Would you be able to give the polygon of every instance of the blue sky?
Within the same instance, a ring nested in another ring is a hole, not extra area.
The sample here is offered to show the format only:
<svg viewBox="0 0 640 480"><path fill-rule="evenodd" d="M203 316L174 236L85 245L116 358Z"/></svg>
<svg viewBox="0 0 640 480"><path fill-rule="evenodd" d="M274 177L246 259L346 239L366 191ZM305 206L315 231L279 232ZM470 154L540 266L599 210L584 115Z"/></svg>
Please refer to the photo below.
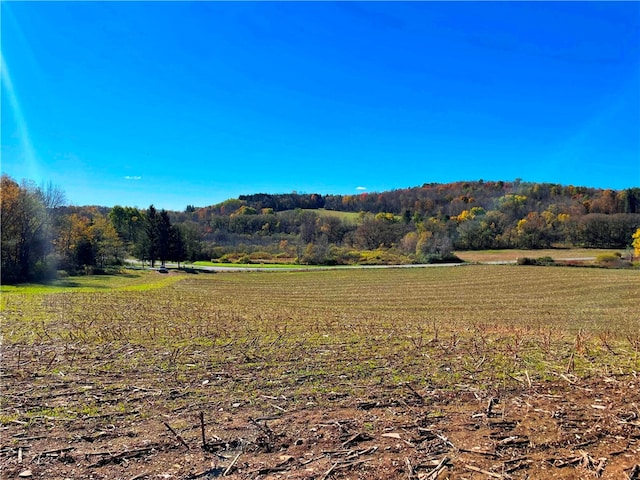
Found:
<svg viewBox="0 0 640 480"><path fill-rule="evenodd" d="M303 192L351 194L462 180L525 180L621 189L640 185L640 2L1 2L2 65L2 172L16 178L58 184L72 204L149 206L181 210L188 204L207 206L241 194Z"/></svg>

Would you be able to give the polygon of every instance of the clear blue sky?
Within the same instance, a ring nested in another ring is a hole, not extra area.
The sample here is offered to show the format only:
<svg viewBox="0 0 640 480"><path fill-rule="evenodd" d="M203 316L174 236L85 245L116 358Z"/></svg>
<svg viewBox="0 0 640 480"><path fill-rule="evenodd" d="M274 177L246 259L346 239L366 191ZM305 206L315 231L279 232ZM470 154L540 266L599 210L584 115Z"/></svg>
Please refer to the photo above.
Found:
<svg viewBox="0 0 640 480"><path fill-rule="evenodd" d="M525 180L621 189L640 185L640 2L371 2L2 2L2 171L16 178L58 184L73 205L125 205L183 210L188 203L204 207L242 194L304 192L353 194L460 180Z"/></svg>

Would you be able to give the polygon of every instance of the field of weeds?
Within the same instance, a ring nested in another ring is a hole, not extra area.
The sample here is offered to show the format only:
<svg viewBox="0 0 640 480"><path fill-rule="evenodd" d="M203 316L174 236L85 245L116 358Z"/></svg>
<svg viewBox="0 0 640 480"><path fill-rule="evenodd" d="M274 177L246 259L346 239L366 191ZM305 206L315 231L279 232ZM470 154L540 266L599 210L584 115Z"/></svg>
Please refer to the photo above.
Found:
<svg viewBox="0 0 640 480"><path fill-rule="evenodd" d="M71 285L46 288L22 287L5 290L2 296L2 355L0 421L0 471L3 479L19 477L119 479L194 478L388 479L499 478L640 478L640 276L637 271L623 270L473 265L435 268L167 275L139 272L106 281L82 279Z"/></svg>

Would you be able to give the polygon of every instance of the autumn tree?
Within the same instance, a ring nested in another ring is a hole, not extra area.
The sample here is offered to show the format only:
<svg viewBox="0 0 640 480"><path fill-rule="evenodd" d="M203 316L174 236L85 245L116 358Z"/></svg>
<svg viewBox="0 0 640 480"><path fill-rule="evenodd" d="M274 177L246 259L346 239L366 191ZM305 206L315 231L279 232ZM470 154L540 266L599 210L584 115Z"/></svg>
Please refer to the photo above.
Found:
<svg viewBox="0 0 640 480"><path fill-rule="evenodd" d="M300 262L304 264L323 264L328 262L329 252L329 243L326 234L320 234L315 242L308 243L301 258Z"/></svg>
<svg viewBox="0 0 640 480"><path fill-rule="evenodd" d="M88 216L77 213L72 213L67 215L63 215L58 218L56 222L56 230L57 234L54 242L59 261L59 267L70 273L75 274L77 269L85 265L95 265L95 257L91 243L89 230L90 220Z"/></svg>
<svg viewBox="0 0 640 480"><path fill-rule="evenodd" d="M518 221L516 229L518 246L524 248L533 249L546 248L550 247L551 243L550 227L544 217L536 212L531 212L525 217Z"/></svg>
<svg viewBox="0 0 640 480"><path fill-rule="evenodd" d="M456 230L458 235L456 244L458 248L469 250L491 248L495 240L495 233L492 224L482 219L471 219L460 222Z"/></svg>
<svg viewBox="0 0 640 480"><path fill-rule="evenodd" d="M640 228L638 228L632 236L633 242L632 241L632 245L634 248L634 256L636 257L640 257Z"/></svg>
<svg viewBox="0 0 640 480"><path fill-rule="evenodd" d="M429 256L432 252L433 240L433 233L429 231L422 231L417 237L415 249L415 253L418 260L422 262L426 262Z"/></svg>
<svg viewBox="0 0 640 480"><path fill-rule="evenodd" d="M400 242L400 247L403 252L410 254L415 254L417 245L419 238L418 234L414 231L411 231L404 236Z"/></svg>
<svg viewBox="0 0 640 480"><path fill-rule="evenodd" d="M338 244L342 242L345 234L349 231L349 227L342 221L339 218L331 216L322 216L317 218L316 223L318 231L327 236L329 243Z"/></svg>
<svg viewBox="0 0 640 480"><path fill-rule="evenodd" d="M51 212L64 198L63 194L56 188L51 185L40 187L36 187L33 183L24 182L20 185L7 175L2 175L1 182L0 208L1 236L1 279L3 283L13 283L36 279L45 275L48 270L55 266L48 262L47 256L51 250Z"/></svg>
<svg viewBox="0 0 640 480"><path fill-rule="evenodd" d="M95 255L97 265L102 268L109 264L116 264L122 262L122 250L123 244L119 237L115 228L108 218L102 215L96 215L93 219L89 229L89 236Z"/></svg>
<svg viewBox="0 0 640 480"><path fill-rule="evenodd" d="M354 240L355 244L358 248L371 250L382 247L389 247L400 242L405 235L412 229L412 226L399 221L392 213L386 212L381 212L375 215L369 214L362 214L360 218L360 222L354 233Z"/></svg>
<svg viewBox="0 0 640 480"><path fill-rule="evenodd" d="M418 238L416 246L416 256L419 261L426 262L438 261L450 256L453 248L453 241L447 223L435 217L432 217L422 222L418 225Z"/></svg>
<svg viewBox="0 0 640 480"><path fill-rule="evenodd" d="M6 175L3 175L1 181L1 201L0 206L1 220L1 278L3 283L11 283L26 279L30 265L22 265L21 262L25 257L24 249L26 245L25 239L23 238L24 226L25 193L16 182Z"/></svg>

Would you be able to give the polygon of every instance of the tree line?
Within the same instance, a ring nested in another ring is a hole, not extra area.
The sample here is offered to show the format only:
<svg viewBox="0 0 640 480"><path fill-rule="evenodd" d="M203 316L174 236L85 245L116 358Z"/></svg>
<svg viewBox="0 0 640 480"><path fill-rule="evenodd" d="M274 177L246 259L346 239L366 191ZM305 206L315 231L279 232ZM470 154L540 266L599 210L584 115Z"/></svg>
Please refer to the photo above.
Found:
<svg viewBox="0 0 640 480"><path fill-rule="evenodd" d="M521 182L458 182L447 184L426 184L414 188L356 195L284 194L255 194L227 200L219 204L201 208L190 205L182 212L158 210L152 205L145 209L120 205L112 207L66 205L63 192L51 185L39 186L27 181L19 183L3 174L1 195L2 249L2 283L30 281L65 274L91 273L123 264L126 258L135 258L155 267L158 263L206 260L229 262L293 262L313 264L398 263L442 261L451 258L452 251L497 248L538 248L579 246L622 249L629 247L640 226L640 188L615 190Z"/></svg>
<svg viewBox="0 0 640 480"><path fill-rule="evenodd" d="M60 273L71 275L103 271L111 267L123 265L125 258L133 256L154 266L158 260L162 264L169 259L179 261L185 258L186 247L180 227L172 224L167 211L163 210L157 211L153 205L144 211L134 207L115 207L111 209L93 206L81 207L65 206L64 192L51 185L44 187L25 180L20 184L4 174L1 180L1 283L16 283L41 280L54 277Z"/></svg>
<svg viewBox="0 0 640 480"><path fill-rule="evenodd" d="M468 250L498 248L519 248L536 249L556 246L623 249L629 246L633 232L640 226L640 188L615 190L515 181L480 182L457 182L446 184L425 184L419 187L376 193L363 193L356 195L282 194L262 194L246 195L204 208L193 208L179 216L201 226L206 245L217 247L206 250L209 256L218 258L237 253L239 248L255 258L286 254L278 243L287 242L290 256L304 263L347 263L372 258L365 251L375 251L374 261L412 262L437 260L455 250ZM357 217L345 217L339 212L352 212Z"/></svg>
<svg viewBox="0 0 640 480"><path fill-rule="evenodd" d="M268 194L264 193L245 195L206 208L206 212L221 215L230 215L243 205L259 212L267 208L277 212L299 208L306 209L324 209L336 211L381 213L388 212L400 215L407 211L422 216L432 216L436 215L455 216L473 207L480 207L488 211L494 209L497 200L507 195L518 195L527 199L523 206L528 211L542 211L551 207L576 215L594 213L611 214L622 213L629 214L640 213L640 187L619 190L603 189L558 184L525 182L517 179L511 182L497 181L454 182L446 184L431 183L416 187L376 193L362 193L355 195L329 195L292 193L288 194ZM200 209L191 206L192 212Z"/></svg>

